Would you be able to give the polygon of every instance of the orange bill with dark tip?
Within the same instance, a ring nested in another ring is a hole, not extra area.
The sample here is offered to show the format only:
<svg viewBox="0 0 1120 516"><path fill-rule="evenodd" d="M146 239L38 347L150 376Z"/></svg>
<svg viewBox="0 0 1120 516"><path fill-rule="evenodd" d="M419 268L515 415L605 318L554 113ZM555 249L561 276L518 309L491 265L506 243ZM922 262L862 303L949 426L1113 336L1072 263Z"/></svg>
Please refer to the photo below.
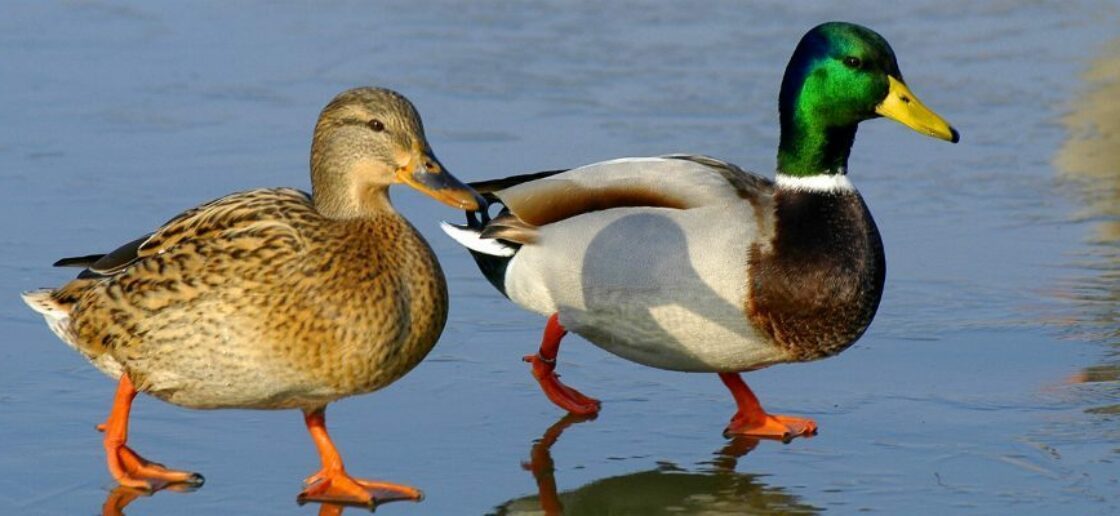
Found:
<svg viewBox="0 0 1120 516"><path fill-rule="evenodd" d="M433 198L453 207L474 212L487 204L484 199L475 191L448 172L430 151L415 153L408 165L399 169L397 175L400 181Z"/></svg>

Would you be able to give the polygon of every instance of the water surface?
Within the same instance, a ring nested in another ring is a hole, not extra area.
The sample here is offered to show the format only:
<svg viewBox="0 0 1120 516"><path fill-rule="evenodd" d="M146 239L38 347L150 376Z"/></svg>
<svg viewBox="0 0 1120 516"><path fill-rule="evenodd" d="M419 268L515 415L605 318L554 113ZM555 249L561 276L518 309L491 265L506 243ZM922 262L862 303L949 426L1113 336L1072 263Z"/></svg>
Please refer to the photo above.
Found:
<svg viewBox="0 0 1120 516"><path fill-rule="evenodd" d="M728 441L719 435L734 407L717 377L644 369L570 337L560 358L564 380L603 400L605 409L595 421L568 421L540 395L520 357L536 348L543 319L511 306L482 279L467 256L438 232L437 221L459 215L413 192L396 192L396 204L425 233L444 263L454 300L448 328L429 361L382 392L332 404L329 425L353 473L421 486L429 496L420 504L397 503L378 509L389 514L512 514L564 506L569 514L683 512L690 513L928 512L1108 513L1120 511L1120 287L1120 176L1116 154L1118 14L1113 4L1088 2L856 2L833 8L812 2L612 3L531 2L340 2L300 6L268 2L157 7L141 2L7 2L0 17L0 257L0 509L11 514L97 514L113 490L94 425L108 412L114 385L59 342L17 297L20 290L63 283L74 272L47 267L57 257L103 251L142 234L181 210L229 192L263 186L307 186L307 153L314 120L323 104L341 89L370 83L400 89L418 104L437 154L459 177L473 180L626 156L688 151L718 156L766 174L772 169L777 139L776 95L784 64L802 32L823 20L844 19L869 25L890 39L911 88L963 133L959 146L925 138L885 120L862 125L849 170L880 224L888 255L887 289L877 320L859 343L836 359L753 372L746 377L771 410L816 417L822 434L790 443ZM133 413L131 444L156 460L205 473L208 484L194 493L161 492L126 507L133 514L314 514L319 507L294 505L300 479L318 468L316 456L297 412L189 411L141 397Z"/></svg>

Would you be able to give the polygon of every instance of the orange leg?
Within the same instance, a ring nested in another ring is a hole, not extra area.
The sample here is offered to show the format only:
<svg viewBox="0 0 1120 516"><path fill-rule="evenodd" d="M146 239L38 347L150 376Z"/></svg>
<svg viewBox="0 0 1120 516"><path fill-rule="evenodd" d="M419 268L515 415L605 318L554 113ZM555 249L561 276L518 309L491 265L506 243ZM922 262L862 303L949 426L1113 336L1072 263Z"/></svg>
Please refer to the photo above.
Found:
<svg viewBox="0 0 1120 516"><path fill-rule="evenodd" d="M402 500L420 501L423 497L422 492L412 487L384 482L356 479L347 474L340 456L329 436L325 427L325 408L312 411L305 411L305 422L322 460L322 469L304 481L309 486L298 495L297 500L300 504L310 501L335 502L368 506L372 509L376 504Z"/></svg>
<svg viewBox="0 0 1120 516"><path fill-rule="evenodd" d="M196 473L169 469L160 464L146 460L126 445L129 414L132 402L137 394L136 390L127 374L122 374L110 414L105 423L97 428L105 432L103 442L109 471L121 486L147 490L158 489L164 484L186 483L198 486L203 484L204 478Z"/></svg>
<svg viewBox="0 0 1120 516"><path fill-rule="evenodd" d="M589 415L597 413L600 408L600 401L584 395L578 391L565 385L559 381L559 376L554 373L560 340L568 333L558 321L558 314L553 314L548 319L538 354L523 357L524 361L532 364L533 375L537 380L548 399L559 407L577 415Z"/></svg>
<svg viewBox="0 0 1120 516"><path fill-rule="evenodd" d="M815 422L809 419L770 414L764 411L757 398L738 373L720 373L719 377L731 392L738 406L738 410L725 430L725 435L737 435L776 439L788 441L796 437L816 435L817 429Z"/></svg>

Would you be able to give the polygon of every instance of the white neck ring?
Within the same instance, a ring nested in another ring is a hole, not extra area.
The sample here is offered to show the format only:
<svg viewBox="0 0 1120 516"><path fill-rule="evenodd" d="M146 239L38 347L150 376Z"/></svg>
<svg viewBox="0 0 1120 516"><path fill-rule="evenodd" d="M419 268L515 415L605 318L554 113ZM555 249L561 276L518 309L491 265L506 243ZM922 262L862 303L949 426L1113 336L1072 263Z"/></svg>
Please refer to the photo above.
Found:
<svg viewBox="0 0 1120 516"><path fill-rule="evenodd" d="M805 192L834 193L851 192L856 190L845 174L817 174L809 176L796 176L779 173L776 176L776 184L779 189Z"/></svg>

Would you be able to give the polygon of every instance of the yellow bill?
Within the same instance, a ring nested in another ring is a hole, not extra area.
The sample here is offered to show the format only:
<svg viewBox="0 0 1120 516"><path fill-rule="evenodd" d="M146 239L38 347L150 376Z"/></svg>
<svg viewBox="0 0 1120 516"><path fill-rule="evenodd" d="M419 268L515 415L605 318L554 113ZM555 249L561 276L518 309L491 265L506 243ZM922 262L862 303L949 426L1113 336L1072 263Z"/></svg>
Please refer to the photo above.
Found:
<svg viewBox="0 0 1120 516"><path fill-rule="evenodd" d="M920 133L954 143L959 142L959 133L944 120L924 105L909 89L903 82L888 75L889 85L889 91L886 98L877 106L875 111L880 115L902 123Z"/></svg>

